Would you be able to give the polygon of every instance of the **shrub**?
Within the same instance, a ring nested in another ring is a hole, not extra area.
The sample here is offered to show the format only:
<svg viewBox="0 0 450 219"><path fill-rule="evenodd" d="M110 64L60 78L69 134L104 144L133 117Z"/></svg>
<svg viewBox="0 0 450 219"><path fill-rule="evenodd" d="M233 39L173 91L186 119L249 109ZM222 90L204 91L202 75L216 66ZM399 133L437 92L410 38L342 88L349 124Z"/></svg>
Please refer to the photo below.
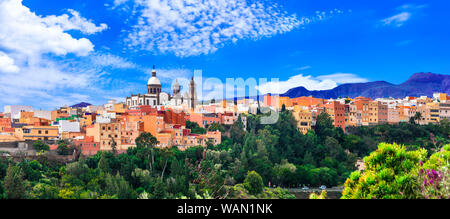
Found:
<svg viewBox="0 0 450 219"><path fill-rule="evenodd" d="M408 151L404 146L400 146L396 144L392 144L380 143L377 150L364 159L367 168L362 172L357 171L352 173L345 183L345 187L343 193L342 199L400 199L404 198L409 199L420 197L419 190L419 184L416 178L420 166L419 162L425 159L427 152L424 148L416 151Z"/></svg>
<svg viewBox="0 0 450 219"><path fill-rule="evenodd" d="M264 187L262 177L255 171L251 171L249 172L248 172L246 177L244 181L244 188L248 190L250 194L255 195L256 195L262 192Z"/></svg>
<svg viewBox="0 0 450 219"><path fill-rule="evenodd" d="M418 174L418 183L421 184L421 194L423 198L430 199L443 199L441 198L450 199L450 169L449 171L450 163L450 145L445 145L440 152L435 153L431 156L429 160L424 163L421 162L421 168Z"/></svg>

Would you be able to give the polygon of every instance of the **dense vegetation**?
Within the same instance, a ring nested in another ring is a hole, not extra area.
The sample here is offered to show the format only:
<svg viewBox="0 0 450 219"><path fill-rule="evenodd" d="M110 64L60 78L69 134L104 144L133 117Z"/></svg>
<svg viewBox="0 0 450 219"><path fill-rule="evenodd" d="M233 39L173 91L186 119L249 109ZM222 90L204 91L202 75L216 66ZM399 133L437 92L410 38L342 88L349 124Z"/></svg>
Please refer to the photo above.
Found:
<svg viewBox="0 0 450 219"><path fill-rule="evenodd" d="M367 156L364 160L367 167L363 172L355 171L346 182L342 198L347 199L416 199L429 198L446 199L450 198L450 174L449 170L450 164L450 145L444 146L440 151L433 153L431 157L427 159L427 151L423 149L408 151L406 147L395 144L388 144L382 143L376 151Z"/></svg>
<svg viewBox="0 0 450 219"><path fill-rule="evenodd" d="M81 157L75 162L64 164L48 160L43 154L36 160L21 159L18 163L9 158L0 159L0 196L4 198L34 198L45 199L68 198L118 198L122 199L137 198L294 198L283 188L292 187L325 185L329 187L343 184L355 169L355 161L375 150L380 142L395 142L408 145L404 150L409 151L422 146L437 150L449 141L449 122L445 121L438 125L421 126L413 124L387 125L353 128L349 130L349 134L345 134L342 129L333 127L331 118L325 113L318 116L315 128L304 135L298 131L296 121L289 111L283 110L279 115L279 121L272 125L260 125L261 115L248 115L247 126L245 130L240 118L231 126L210 125L207 130L221 130L223 134L222 144L215 146L210 144L206 147L191 147L183 152L175 147L168 149L156 148L157 139L148 133L144 133L136 140L137 147L128 149L127 153L117 154L115 150L110 152L100 152L94 156L85 158ZM61 155L73 148L66 142L60 142L58 149ZM197 124L189 122L188 126L198 133L205 133L206 129L200 128ZM44 151L48 148L38 142L36 145ZM357 180L354 173L350 178Z"/></svg>

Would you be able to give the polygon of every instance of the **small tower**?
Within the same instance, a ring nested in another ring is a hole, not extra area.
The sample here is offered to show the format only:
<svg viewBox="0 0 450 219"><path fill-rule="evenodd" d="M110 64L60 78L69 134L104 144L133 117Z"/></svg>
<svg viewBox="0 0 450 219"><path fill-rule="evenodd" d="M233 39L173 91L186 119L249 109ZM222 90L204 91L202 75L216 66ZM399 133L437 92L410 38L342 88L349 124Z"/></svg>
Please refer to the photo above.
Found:
<svg viewBox="0 0 450 219"><path fill-rule="evenodd" d="M178 96L176 95L180 94L180 83L179 85L178 80L176 80L175 84L173 86L173 96Z"/></svg>
<svg viewBox="0 0 450 219"><path fill-rule="evenodd" d="M196 87L193 77L192 78L189 86L190 94L190 107L193 111L195 109L196 101Z"/></svg>

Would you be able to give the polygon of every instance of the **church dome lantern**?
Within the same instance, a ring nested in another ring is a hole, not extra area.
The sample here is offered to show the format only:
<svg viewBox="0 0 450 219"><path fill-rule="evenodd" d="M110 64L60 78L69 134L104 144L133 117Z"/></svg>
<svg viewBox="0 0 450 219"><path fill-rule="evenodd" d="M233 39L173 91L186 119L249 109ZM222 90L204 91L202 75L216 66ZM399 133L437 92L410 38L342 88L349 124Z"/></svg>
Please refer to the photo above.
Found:
<svg viewBox="0 0 450 219"><path fill-rule="evenodd" d="M156 77L156 73L155 66L153 66L152 75L153 76L149 79L147 84L150 85L159 85L160 87L161 83L160 80Z"/></svg>

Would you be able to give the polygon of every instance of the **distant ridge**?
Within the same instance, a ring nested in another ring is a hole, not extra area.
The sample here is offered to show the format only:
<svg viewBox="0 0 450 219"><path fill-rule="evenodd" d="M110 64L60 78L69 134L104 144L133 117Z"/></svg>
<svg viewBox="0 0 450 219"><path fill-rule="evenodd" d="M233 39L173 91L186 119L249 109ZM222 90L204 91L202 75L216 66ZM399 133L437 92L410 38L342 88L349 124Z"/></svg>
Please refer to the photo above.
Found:
<svg viewBox="0 0 450 219"><path fill-rule="evenodd" d="M83 108L91 105L93 104L83 102L70 106L72 108Z"/></svg>
<svg viewBox="0 0 450 219"><path fill-rule="evenodd" d="M360 96L369 97L373 99L390 97L397 98L402 98L406 96L425 96L432 97L433 93L439 92L446 93L450 93L450 75L446 75L431 73L416 73L410 77L407 81L401 84L397 85L384 81L380 81L364 83L357 83L343 84L331 90L310 91L303 87L299 87L293 88L279 96L286 96L292 98L304 96L313 96L313 97L326 99L342 97L347 97L354 98Z"/></svg>

